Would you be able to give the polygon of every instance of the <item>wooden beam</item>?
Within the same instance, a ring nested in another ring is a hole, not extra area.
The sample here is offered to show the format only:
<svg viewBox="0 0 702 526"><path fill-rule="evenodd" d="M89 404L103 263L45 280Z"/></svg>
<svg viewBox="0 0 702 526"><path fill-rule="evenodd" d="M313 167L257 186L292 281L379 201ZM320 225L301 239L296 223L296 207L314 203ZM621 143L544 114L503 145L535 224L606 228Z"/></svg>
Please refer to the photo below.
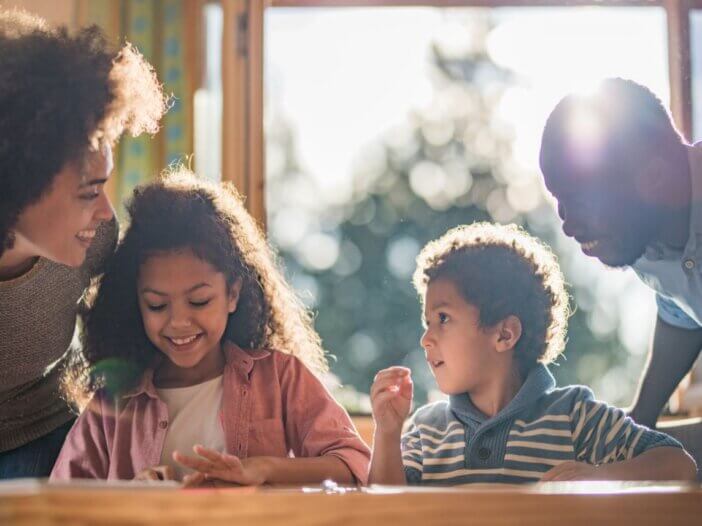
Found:
<svg viewBox="0 0 702 526"><path fill-rule="evenodd" d="M248 12L248 2L244 0L222 0L223 20L222 53L222 91L223 95L222 108L222 179L233 183L242 194L246 194L247 150L247 118L246 120L247 95L246 91L247 65L243 47L242 37L246 33L241 25Z"/></svg>
<svg viewBox="0 0 702 526"><path fill-rule="evenodd" d="M691 141L693 129L692 116L692 93L690 43L689 5L687 0L666 0L666 4L668 31L668 56L671 98L670 102L671 112L678 129L687 141Z"/></svg>
<svg viewBox="0 0 702 526"><path fill-rule="evenodd" d="M666 0L271 0L270 7L294 7L298 8L313 7L408 7L416 6L437 7L513 7L547 6L558 7L585 6L663 6Z"/></svg>
<svg viewBox="0 0 702 526"><path fill-rule="evenodd" d="M265 0L251 0L250 5L248 27L248 90L249 94L248 107L248 141L247 206L248 210L259 223L265 231L266 218L265 203L265 141L264 132L263 73L264 51L264 13L266 6Z"/></svg>
<svg viewBox="0 0 702 526"><path fill-rule="evenodd" d="M265 0L222 0L224 15L222 65L223 114L222 133L222 180L232 181L246 199L247 209L260 224L265 225L264 184L265 172L264 159L263 104L263 32Z"/></svg>
<svg viewBox="0 0 702 526"><path fill-rule="evenodd" d="M196 90L202 85L204 52L203 31L203 11L206 0L184 0L183 5L183 23L185 40L184 44L187 92L190 102L189 110L186 115L188 152L194 152L194 98Z"/></svg>
<svg viewBox="0 0 702 526"><path fill-rule="evenodd" d="M20 481L14 490L9 480L4 492L0 482L0 522L5 526L67 524L142 525L182 525L187 524L277 526L366 526L370 524L417 526L471 525L478 526L502 526L512 524L524 526L629 526L686 526L699 523L702 512L702 492L698 485L682 485L612 482L527 484L518 486L477 485L467 488L436 488L378 487L360 490L352 487L345 493L325 494L317 483L308 488L270 489L255 488L182 490L157 484L129 489L124 480L118 488L99 481L86 481L66 487L42 485L38 482L23 491Z"/></svg>

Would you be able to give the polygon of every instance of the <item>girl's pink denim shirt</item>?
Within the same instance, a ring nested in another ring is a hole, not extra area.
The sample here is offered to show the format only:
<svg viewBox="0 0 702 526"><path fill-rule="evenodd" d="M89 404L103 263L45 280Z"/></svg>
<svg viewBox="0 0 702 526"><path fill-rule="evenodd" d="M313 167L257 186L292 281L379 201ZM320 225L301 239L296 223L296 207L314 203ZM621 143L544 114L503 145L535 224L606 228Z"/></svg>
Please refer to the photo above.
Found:
<svg viewBox="0 0 702 526"><path fill-rule="evenodd" d="M223 375L223 394L221 418L228 453L244 458L257 456L298 457L336 456L344 462L360 484L366 484L371 451L359 436L348 414L333 398L317 378L294 356L270 350L243 350L231 343L225 346L226 365ZM131 479L142 470L159 464L169 421L166 404L159 398L152 381L153 370L145 373L140 386L120 399L118 404L100 390L77 420L69 433L51 474L51 480L64 480L74 478Z"/></svg>

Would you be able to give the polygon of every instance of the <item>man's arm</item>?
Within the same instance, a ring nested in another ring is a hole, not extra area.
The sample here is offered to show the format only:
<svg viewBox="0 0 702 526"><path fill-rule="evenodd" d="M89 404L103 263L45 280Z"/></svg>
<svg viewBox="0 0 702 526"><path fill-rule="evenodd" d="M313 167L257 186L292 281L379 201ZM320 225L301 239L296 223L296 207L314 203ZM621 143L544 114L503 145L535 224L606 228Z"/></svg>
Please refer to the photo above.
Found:
<svg viewBox="0 0 702 526"><path fill-rule="evenodd" d="M540 481L607 480L648 480L668 480L691 481L696 480L696 467L694 461L688 453L677 447L659 447L645 451L632 459L595 466L584 462L577 462L569 461L558 465L545 474Z"/></svg>
<svg viewBox="0 0 702 526"><path fill-rule="evenodd" d="M692 366L702 347L702 329L694 329L678 328L663 321L658 316L654 332L652 348L649 357L630 415L636 422L649 427L654 427L661 411L675 389Z"/></svg>

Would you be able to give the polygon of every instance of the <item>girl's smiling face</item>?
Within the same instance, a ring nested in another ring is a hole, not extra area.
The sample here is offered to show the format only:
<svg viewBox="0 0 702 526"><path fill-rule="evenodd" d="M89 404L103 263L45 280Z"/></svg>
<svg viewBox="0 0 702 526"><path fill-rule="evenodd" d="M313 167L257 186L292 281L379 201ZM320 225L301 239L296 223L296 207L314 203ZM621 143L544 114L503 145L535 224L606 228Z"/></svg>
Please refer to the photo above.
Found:
<svg viewBox="0 0 702 526"><path fill-rule="evenodd" d="M192 385L221 375L223 362L221 343L230 314L236 310L241 284L240 278L229 288L224 275L189 249L183 251L156 253L148 257L139 269L138 288L138 300L145 331L149 339L168 359L159 366L159 377L168 378L169 387Z"/></svg>

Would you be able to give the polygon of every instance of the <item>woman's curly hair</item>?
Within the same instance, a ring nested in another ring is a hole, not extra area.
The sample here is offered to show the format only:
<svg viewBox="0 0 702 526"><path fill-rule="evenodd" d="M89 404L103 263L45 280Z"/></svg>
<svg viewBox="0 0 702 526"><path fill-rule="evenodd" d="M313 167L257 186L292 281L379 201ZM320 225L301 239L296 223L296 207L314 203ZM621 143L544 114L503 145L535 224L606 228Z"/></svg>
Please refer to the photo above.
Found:
<svg viewBox="0 0 702 526"><path fill-rule="evenodd" d="M101 143L114 144L125 129L135 136L145 131L155 134L160 119L167 107L167 102L153 69L130 43L119 50L110 46L97 26L83 28L71 35L65 27L51 28L42 20L22 11L0 9L0 185L0 255L13 246L12 230L23 210L40 199L50 188L54 178L68 162L80 163L87 152L98 149Z"/></svg>
<svg viewBox="0 0 702 526"><path fill-rule="evenodd" d="M312 318L285 280L276 263L276 257L233 186L202 181L184 168L176 168L156 181L137 187L127 205L129 225L113 256L108 262L93 301L84 318L82 362L70 365L67 389L75 392L74 400L101 387L100 375L113 374L119 385L108 390L119 393L132 387L160 353L145 334L138 303L137 282L140 265L153 254L189 249L224 275L229 287L241 277L242 285L237 308L229 317L224 337L244 349L271 348L297 356L315 372L326 372L327 363L319 338L312 326Z"/></svg>
<svg viewBox="0 0 702 526"><path fill-rule="evenodd" d="M434 279L447 279L454 283L466 301L479 310L479 320L481 327L490 327L510 316L518 317L522 326L522 334L515 348L515 355L520 372L524 377L537 362L550 363L564 350L569 312L569 298L565 288L563 276L555 256L547 246L516 225L503 225L482 222L453 228L441 237L428 243L417 257L417 267L413 277L414 285L424 304L427 287Z"/></svg>

